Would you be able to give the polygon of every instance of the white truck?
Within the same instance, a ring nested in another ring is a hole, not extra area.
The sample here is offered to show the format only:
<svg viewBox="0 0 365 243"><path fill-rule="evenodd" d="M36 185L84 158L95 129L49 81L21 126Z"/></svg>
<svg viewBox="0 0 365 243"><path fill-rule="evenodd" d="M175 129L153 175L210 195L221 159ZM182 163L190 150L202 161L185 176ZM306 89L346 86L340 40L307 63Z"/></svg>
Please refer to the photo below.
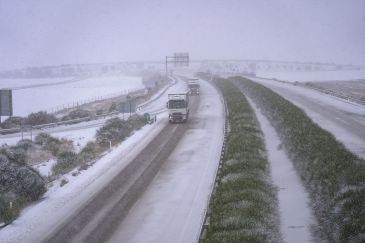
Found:
<svg viewBox="0 0 365 243"><path fill-rule="evenodd" d="M189 97L187 93L180 93L178 94L168 94L168 99L167 106L169 114L169 122L171 123L182 122L186 122L188 118L189 114Z"/></svg>
<svg viewBox="0 0 365 243"><path fill-rule="evenodd" d="M200 85L198 81L198 79L188 79L188 86L189 94L194 95L199 95L200 93Z"/></svg>

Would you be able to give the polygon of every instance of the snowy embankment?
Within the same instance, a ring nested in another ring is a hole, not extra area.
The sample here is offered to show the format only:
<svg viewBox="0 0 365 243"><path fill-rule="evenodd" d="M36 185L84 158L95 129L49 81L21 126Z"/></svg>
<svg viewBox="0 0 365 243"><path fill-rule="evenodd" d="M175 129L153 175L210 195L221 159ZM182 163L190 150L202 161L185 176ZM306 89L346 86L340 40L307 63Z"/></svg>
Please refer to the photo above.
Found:
<svg viewBox="0 0 365 243"><path fill-rule="evenodd" d="M61 83L74 82L72 81L80 78L40 78L34 79L36 78L22 79L18 78L14 79L6 78L7 79L1 78L0 79L0 89L11 89L15 90L16 89L21 89L28 88L34 86L55 85L59 83Z"/></svg>
<svg viewBox="0 0 365 243"><path fill-rule="evenodd" d="M300 109L284 98L264 86L250 80L240 77L231 78L256 104L262 111L281 138L283 147L294 164L295 168L311 197L311 205L318 221L319 228L315 230L319 237L332 242L364 242L364 229L363 225L364 213L363 206L365 202L364 185L365 161L352 153L336 140L334 136L317 125Z"/></svg>
<svg viewBox="0 0 365 243"><path fill-rule="evenodd" d="M51 228L68 216L87 200L98 190L104 185L133 158L154 138L167 122L167 113L162 113L157 116L157 122L151 126L148 125L129 138L111 152L98 161L91 167L76 177L71 176L72 172L61 178L52 185L41 202L30 206L24 210L19 218L10 225L0 231L0 238L5 240L5 242L38 242L41 237ZM98 126L93 126L96 124L81 124L71 125L72 129L64 127L52 128L49 132L53 135L61 137L74 138L74 142L80 143L80 146L93 138ZM149 109L164 108L168 97L163 95L148 106L143 110L149 113ZM40 164L37 169L43 174L47 175L54 161ZM178 82L177 84L169 88L167 92L183 91L187 88L183 82ZM69 182L64 186L60 188L60 180L65 179ZM20 138L7 138L7 140L18 139ZM90 123L95 123L95 120ZM124 158L121 161L120 157Z"/></svg>
<svg viewBox="0 0 365 243"><path fill-rule="evenodd" d="M196 115L192 116L187 124L180 124L189 127L183 138L163 166L149 187L136 203L109 242L196 242L200 233L200 227L203 222L210 192L212 188L216 171L220 157L220 152L223 140L224 128L224 112L222 103L217 92L211 85L201 81L201 87L200 104Z"/></svg>
<svg viewBox="0 0 365 243"><path fill-rule="evenodd" d="M39 130L27 130L21 133L1 135L1 144L15 145L17 142L23 138L26 139L33 139L38 133L42 132L46 132L50 134L59 138L63 138L68 139L73 141L76 149L81 149L89 141L95 136L96 130L104 124L105 120L111 117L107 117L103 119L83 122L78 124L74 124L54 127L52 128L46 128ZM174 92L174 90L184 89L184 85L182 82L178 82L163 89L158 92L157 96L154 96L149 100L144 103L146 103L142 108L138 109L138 114L142 115L146 112L150 113L154 113L155 109L161 112L166 108L167 92ZM119 118L128 118L129 114L119 114ZM122 87L128 88L136 84L128 84ZM134 78L129 81L134 82ZM23 84L24 84L25 80L22 80ZM53 88L59 88L57 86Z"/></svg>
<svg viewBox="0 0 365 243"><path fill-rule="evenodd" d="M94 139L96 132L110 117L104 119L91 121L82 123L39 130L26 131L22 133L3 135L1 137L1 145L7 144L11 146L14 145L23 138L26 139L34 139L36 135L42 132L45 132L57 138L64 138L72 141L77 153L90 141ZM169 87L163 89L158 92L158 96L153 96L150 100L146 102L143 108L139 109L138 114L150 113L152 115L162 114L166 109L167 93L181 92L186 90L186 86L184 82L178 81L171 85L167 86ZM51 160L49 161L40 161L41 163L33 167L39 170L44 175L49 175L50 170L55 161ZM129 118L129 114L119 114L119 118L125 119ZM157 114L155 110L159 111Z"/></svg>
<svg viewBox="0 0 365 243"><path fill-rule="evenodd" d="M256 114L265 138L265 145L271 167L271 172L274 183L278 190L279 209L280 213L281 233L282 233L284 242L288 242L304 243L313 241L313 237L311 234L311 228L316 223L311 209L309 196L302 184L298 175L295 170L293 163L282 148L280 138L265 116L261 112L259 108L253 103L251 99L248 99Z"/></svg>
<svg viewBox="0 0 365 243"><path fill-rule="evenodd" d="M4 239L5 242L37 242L52 229L65 219L71 215L84 203L88 200L99 190L105 185L137 155L141 152L146 145L153 140L156 135L161 131L167 122L167 114L165 112L157 115L157 122L152 125L148 125L136 132L117 147L103 157L87 170L82 172L77 177L72 176L72 171L66 175L54 182L45 195L43 200L36 204L30 206L23 210L21 216L10 225L0 231L0 239ZM93 124L76 124L69 126L73 129L65 129L65 127L52 128L49 132L53 135L63 137L74 138L82 144L92 139L98 127ZM166 107L167 95L162 95L159 99L155 100L143 109L143 112L148 112L153 109ZM38 165L37 168L43 175L48 175L51 165L56 162L52 160ZM182 82L178 82L166 91L170 93L186 91L186 85ZM60 188L60 180L65 179L69 182ZM95 120L90 123L95 123ZM9 138L10 140L15 138Z"/></svg>
<svg viewBox="0 0 365 243"><path fill-rule="evenodd" d="M60 79L54 80L48 80L50 85L46 86L39 86L13 90L13 116L25 116L32 112L37 112L43 110L51 112L61 109L64 107L70 107L90 101L98 99L114 97L123 94L125 94L130 91L144 88L141 77L115 76L99 76L82 79L72 82L59 83ZM28 86L32 83L37 84L41 81L30 79L25 79L21 80L17 80L11 87ZM7 80L7 85L10 83Z"/></svg>
<svg viewBox="0 0 365 243"><path fill-rule="evenodd" d="M6 242L37 242L52 229L56 227L65 219L70 216L75 212L97 192L101 189L141 151L161 130L165 125L167 121L163 113L153 125L148 125L136 132L117 147L112 149L112 151L104 156L88 169L77 176L73 177L71 172L61 178L68 180L66 185L60 188L60 179L54 182L45 195L43 200L26 208L17 220L0 231L0 240Z"/></svg>
<svg viewBox="0 0 365 243"><path fill-rule="evenodd" d="M250 78L253 80L271 89L304 110L309 117L321 127L331 133L350 150L359 156L365 158L365 107L351 102L318 92L309 88L278 82L273 80L269 80L258 78Z"/></svg>
<svg viewBox="0 0 365 243"><path fill-rule="evenodd" d="M304 82L325 81L354 80L361 79L365 79L365 69L363 70L355 70L333 71L309 71L303 72L305 71L282 72L266 72L258 71L255 76L270 79L276 79L291 82Z"/></svg>

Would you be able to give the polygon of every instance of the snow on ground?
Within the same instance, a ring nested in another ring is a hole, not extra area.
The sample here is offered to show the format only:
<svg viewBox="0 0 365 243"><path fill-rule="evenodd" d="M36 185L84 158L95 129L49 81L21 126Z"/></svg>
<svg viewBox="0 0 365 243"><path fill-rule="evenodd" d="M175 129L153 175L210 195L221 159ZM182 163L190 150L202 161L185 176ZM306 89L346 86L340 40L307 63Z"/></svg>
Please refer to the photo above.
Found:
<svg viewBox="0 0 365 243"><path fill-rule="evenodd" d="M285 242L294 242L298 243L303 242L312 242L310 230L315 222L314 216L309 206L309 196L302 184L299 177L294 168L292 163L283 150L279 149L281 142L278 135L267 119L255 105L249 100L251 105L255 112L258 119L265 138L265 143L271 168L271 172L274 184L279 188L278 195L280 216L281 230L282 235Z"/></svg>
<svg viewBox="0 0 365 243"><path fill-rule="evenodd" d="M4 135L0 135L1 140L0 145L4 144L11 145L15 145L19 140L24 139L30 139L34 140L35 136L40 133L43 132L49 133L51 135L60 138L65 138L74 141L74 145L81 148L89 141L93 138L96 133L96 130L100 128L104 124L106 120L111 117L107 117L106 119L94 120L95 121L84 122L77 124L61 126L56 127L52 128L47 128L39 130L25 131L22 133L17 133Z"/></svg>
<svg viewBox="0 0 365 243"><path fill-rule="evenodd" d="M256 72L256 76L259 77L272 79L273 78L286 81L292 82L321 81L348 80L365 79L365 69L361 70L354 70L332 71L311 71L303 72L305 71L298 72L300 71L292 72L264 72L260 71Z"/></svg>
<svg viewBox="0 0 365 243"><path fill-rule="evenodd" d="M158 99L163 95L167 93L165 92L170 89L169 88L175 85L176 84L176 80L173 82L168 84L161 89L153 95L150 99L145 102L139 104L137 108L138 110L142 110L149 104ZM182 83L179 84L182 85Z"/></svg>
<svg viewBox="0 0 365 243"><path fill-rule="evenodd" d="M162 111L160 110L166 109L166 104L168 100L168 94L178 93L182 93L187 92L187 86L185 82L179 81L174 85L168 88L167 90L163 91L162 95L155 101L151 103L147 102L145 104L142 109L139 110L138 113L142 114L146 112L152 113Z"/></svg>
<svg viewBox="0 0 365 243"><path fill-rule="evenodd" d="M45 110L50 112L55 111L64 107L71 107L75 105L102 98L108 98L126 93L133 90L144 88L141 77L115 76L99 76L95 77L87 78L75 82L53 85L49 86L33 87L13 91L13 104L14 116L25 116L32 112L36 112L41 110ZM23 82L28 82L25 78Z"/></svg>
<svg viewBox="0 0 365 243"><path fill-rule="evenodd" d="M0 230L0 242L38 242L52 229L56 227L65 219L75 212L98 191L102 188L137 155L141 152L146 145L153 140L156 135L160 132L168 121L166 111L157 115L157 122L151 125L147 125L127 139L120 145L107 154L87 170L82 172L78 176L74 177L71 172L57 180L48 190L45 195L43 200L37 202L23 210L19 218L10 225ZM49 132L53 135L76 137L82 137L86 140L91 138L96 130L95 125L100 125L105 121L92 121L90 122L77 124L64 127L60 127L52 128ZM47 176L54 162L53 160L39 164L37 168L43 174ZM167 95L163 95L144 110L149 112L149 108L161 107L165 107ZM167 90L167 94L184 90L185 83L179 82ZM6 138L9 142L13 139L19 139L19 135L12 134ZM65 179L69 182L60 188L60 180Z"/></svg>
<svg viewBox="0 0 365 243"><path fill-rule="evenodd" d="M271 80L257 78L253 78L253 80L270 88L304 110L309 117L320 126L331 133L350 150L361 157L365 158L365 107L361 105L355 104L342 99L327 95L305 87L292 85Z"/></svg>
<svg viewBox="0 0 365 243"><path fill-rule="evenodd" d="M33 79L35 78L29 79L8 79L0 78L0 88L3 89L18 89L23 87L27 87L37 85L43 85L57 83L71 80L74 78L43 78Z"/></svg>
<svg viewBox="0 0 365 243"><path fill-rule="evenodd" d="M56 160L52 159L48 161L45 161L42 163L32 166L34 169L38 170L38 171L41 175L46 177L51 175L52 173L52 166L56 164Z"/></svg>
<svg viewBox="0 0 365 243"><path fill-rule="evenodd" d="M111 152L107 154L87 170L75 177L70 173L62 177L69 182L61 188L59 184L61 179L55 182L49 189L45 195L43 200L39 201L23 210L19 218L10 225L0 230L0 236L1 242L37 242L52 229L56 227L65 219L71 215L105 185L135 157L161 130L167 122L166 114L161 114L153 125L148 125L137 131L130 137L117 147L113 148Z"/></svg>
<svg viewBox="0 0 365 243"><path fill-rule="evenodd" d="M224 112L222 102L218 93L213 87L205 82L201 81L202 93L200 97L200 105L196 116L191 118L187 124L182 124L190 127L174 151L170 156L145 192L139 199L111 238L108 242L131 242L135 243L150 242L197 242L200 232L200 227L204 219L204 215L215 178L215 174L218 166L224 131Z"/></svg>

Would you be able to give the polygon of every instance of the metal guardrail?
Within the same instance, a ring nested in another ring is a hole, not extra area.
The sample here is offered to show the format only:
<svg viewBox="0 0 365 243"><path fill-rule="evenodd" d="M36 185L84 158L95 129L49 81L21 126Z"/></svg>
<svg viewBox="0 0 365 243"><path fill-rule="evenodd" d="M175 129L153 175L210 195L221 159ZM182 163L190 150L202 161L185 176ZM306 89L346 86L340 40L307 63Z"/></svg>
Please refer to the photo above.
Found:
<svg viewBox="0 0 365 243"><path fill-rule="evenodd" d="M365 106L365 98L363 99L351 96L350 96L324 88L318 87L314 85L307 82L292 82L281 80L274 78L270 78L256 77L258 78L270 81L273 81L288 84L288 85L299 86L312 89L313 90L338 98L356 105L363 106Z"/></svg>
<svg viewBox="0 0 365 243"><path fill-rule="evenodd" d="M69 125L78 123L88 121L103 119L116 115L122 114L122 112L116 111L117 112L112 112L104 114L98 115L89 116L87 117L74 119L70 120L44 124L31 126L27 126L8 129L0 129L0 135L4 135L8 134L15 133L32 130L38 130L65 125ZM133 91L127 94L128 95L132 98L137 98L146 95L147 89L143 88L145 89L141 89ZM149 104L161 97L164 92L170 87L176 83L176 79L175 82L166 87L164 91L158 96L151 100L145 103L141 106L136 106L136 111L141 109L148 104ZM153 113L158 114L162 112L163 111L156 111Z"/></svg>
<svg viewBox="0 0 365 243"><path fill-rule="evenodd" d="M353 102L364 106L365 104L365 98L363 99L351 96L346 95L335 91L324 88L314 86L316 85L308 84L306 84L302 86L304 86L308 88L310 88L319 92L339 98L343 99L347 101Z"/></svg>
<svg viewBox="0 0 365 243"><path fill-rule="evenodd" d="M200 228L200 233L198 241L199 243L203 243L206 238L207 231L210 224L210 221L211 213L210 209L212 205L212 198L216 192L217 188L220 183L223 164L224 156L226 149L227 138L230 131L229 121L228 119L229 115L229 111L226 103L224 99L223 98L225 113L224 135L224 138L220 156L220 160L217 168L215 174L215 180L213 188L209 196L208 203L208 205L204 213L205 215L203 222L203 223ZM214 84L211 80L207 82L209 82L216 88Z"/></svg>
<svg viewBox="0 0 365 243"><path fill-rule="evenodd" d="M142 96L146 94L146 92L148 92L146 88L142 88L144 89L139 89L128 91L128 93L120 92L118 92L101 96L94 97L82 100L80 100L72 102L66 104L62 104L54 107L48 108L46 111L49 113L58 113L62 111L71 110L79 107L83 105L95 102L101 101L118 97L122 96L126 97L129 96L133 98L137 98Z"/></svg>
<svg viewBox="0 0 365 243"><path fill-rule="evenodd" d="M91 116L64 121L59 121L59 122L43 124L39 125L29 126L20 127L8 129L0 129L0 133L1 135L20 132L27 130L42 130L40 129L55 127L63 125L69 125L87 121L98 120L103 118L104 120L106 117L110 117L114 115L118 115L122 113L120 112L112 112L110 113L109 113L98 115Z"/></svg>
<svg viewBox="0 0 365 243"><path fill-rule="evenodd" d="M162 92L160 92L160 94L152 99L137 106L137 111L142 109L151 103L158 99L165 93L167 89L176 84L177 82L175 78L169 78L174 81L171 83L167 86L166 86Z"/></svg>

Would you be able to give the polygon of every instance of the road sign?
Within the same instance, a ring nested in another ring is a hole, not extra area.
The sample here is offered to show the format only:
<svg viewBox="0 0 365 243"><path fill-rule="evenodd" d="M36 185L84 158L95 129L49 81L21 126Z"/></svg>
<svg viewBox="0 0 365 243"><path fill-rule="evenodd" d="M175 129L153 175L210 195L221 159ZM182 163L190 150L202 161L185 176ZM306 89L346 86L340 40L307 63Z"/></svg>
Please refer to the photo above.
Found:
<svg viewBox="0 0 365 243"><path fill-rule="evenodd" d="M133 100L131 100L126 102L120 103L119 109L120 107L120 112L124 113L128 113L135 112L136 110L136 102Z"/></svg>
<svg viewBox="0 0 365 243"><path fill-rule="evenodd" d="M180 52L178 53L174 53L174 55L172 56L166 56L166 65L165 63L166 71L166 77L168 74L168 63L173 63L175 67L182 67L189 66L189 53L187 52Z"/></svg>
<svg viewBox="0 0 365 243"><path fill-rule="evenodd" d="M185 66L189 66L189 53L185 53L186 52L182 53L174 53L173 58L174 66L180 66L178 67Z"/></svg>
<svg viewBox="0 0 365 243"><path fill-rule="evenodd" d="M4 89L0 90L0 116L11 116L13 115L12 98L12 90L9 90Z"/></svg>
<svg viewBox="0 0 365 243"><path fill-rule="evenodd" d="M144 116L147 121L150 120L150 114L148 113L144 113Z"/></svg>

